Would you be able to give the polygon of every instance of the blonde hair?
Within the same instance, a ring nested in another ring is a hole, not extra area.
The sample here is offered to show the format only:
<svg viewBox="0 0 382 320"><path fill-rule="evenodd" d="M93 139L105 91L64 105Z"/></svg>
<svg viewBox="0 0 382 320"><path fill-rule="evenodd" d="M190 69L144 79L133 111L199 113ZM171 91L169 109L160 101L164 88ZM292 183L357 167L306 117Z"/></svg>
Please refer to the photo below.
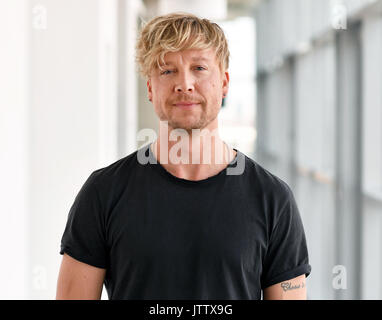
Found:
<svg viewBox="0 0 382 320"><path fill-rule="evenodd" d="M143 26L137 41L136 48L136 60L139 67L139 71L144 77L148 78L155 67L161 69L161 64L164 64L164 57L167 52L175 52L188 49L206 49L213 48L221 71L227 71L229 64L229 52L227 40L221 27L207 19L202 19L192 14L179 12L155 17Z"/></svg>

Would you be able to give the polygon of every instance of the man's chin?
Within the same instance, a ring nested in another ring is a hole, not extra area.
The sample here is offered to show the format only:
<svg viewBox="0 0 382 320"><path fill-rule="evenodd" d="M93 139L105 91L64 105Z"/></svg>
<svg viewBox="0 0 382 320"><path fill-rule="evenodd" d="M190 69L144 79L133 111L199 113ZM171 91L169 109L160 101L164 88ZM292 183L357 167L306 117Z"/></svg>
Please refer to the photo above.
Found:
<svg viewBox="0 0 382 320"><path fill-rule="evenodd" d="M171 127L171 129L180 129L188 131L190 131L194 129L199 129L201 130L205 128L207 124L205 123L185 123L173 122L169 122L169 127Z"/></svg>

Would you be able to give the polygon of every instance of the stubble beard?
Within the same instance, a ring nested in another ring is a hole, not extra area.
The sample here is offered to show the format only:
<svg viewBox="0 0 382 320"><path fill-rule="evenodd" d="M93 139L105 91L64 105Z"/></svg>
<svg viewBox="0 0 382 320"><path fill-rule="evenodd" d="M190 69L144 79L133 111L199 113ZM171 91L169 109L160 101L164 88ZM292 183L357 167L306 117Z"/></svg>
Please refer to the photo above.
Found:
<svg viewBox="0 0 382 320"><path fill-rule="evenodd" d="M210 124L214 120L216 119L217 115L212 114L208 114L205 104L201 103L199 108L201 108L201 114L196 117L186 116L182 119L176 119L181 115L175 116L175 112L172 112L174 107L169 107L167 116L162 110L159 115L160 121L167 121L170 128L175 129L183 129L190 133L191 133L193 129L199 129L201 130ZM192 117L192 119L187 119L187 117ZM187 112L185 110L185 115Z"/></svg>

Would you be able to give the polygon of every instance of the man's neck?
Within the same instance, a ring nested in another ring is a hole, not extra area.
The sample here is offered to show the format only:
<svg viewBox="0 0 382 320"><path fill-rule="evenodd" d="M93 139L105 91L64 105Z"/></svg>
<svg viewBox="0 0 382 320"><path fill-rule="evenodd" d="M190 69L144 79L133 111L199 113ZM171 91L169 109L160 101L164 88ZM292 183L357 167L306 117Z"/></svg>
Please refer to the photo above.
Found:
<svg viewBox="0 0 382 320"><path fill-rule="evenodd" d="M160 134L159 138L151 145L151 149L158 162L170 173L176 177L194 181L206 179L217 174L226 168L229 163L236 157L236 151L231 148L220 138L218 134L210 135L208 131L202 134L196 133L185 134L184 132L169 130L167 135ZM175 136L179 138L173 142Z"/></svg>

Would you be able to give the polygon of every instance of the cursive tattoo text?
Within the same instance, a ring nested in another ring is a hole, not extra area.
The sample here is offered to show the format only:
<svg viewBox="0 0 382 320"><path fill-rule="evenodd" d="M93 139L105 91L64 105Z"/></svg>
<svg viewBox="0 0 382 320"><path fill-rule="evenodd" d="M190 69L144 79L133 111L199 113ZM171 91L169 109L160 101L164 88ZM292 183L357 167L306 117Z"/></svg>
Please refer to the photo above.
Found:
<svg viewBox="0 0 382 320"><path fill-rule="evenodd" d="M296 285L292 285L291 282L282 282L281 285L282 289L283 287L284 292L291 290L302 288L304 288L304 283Z"/></svg>

